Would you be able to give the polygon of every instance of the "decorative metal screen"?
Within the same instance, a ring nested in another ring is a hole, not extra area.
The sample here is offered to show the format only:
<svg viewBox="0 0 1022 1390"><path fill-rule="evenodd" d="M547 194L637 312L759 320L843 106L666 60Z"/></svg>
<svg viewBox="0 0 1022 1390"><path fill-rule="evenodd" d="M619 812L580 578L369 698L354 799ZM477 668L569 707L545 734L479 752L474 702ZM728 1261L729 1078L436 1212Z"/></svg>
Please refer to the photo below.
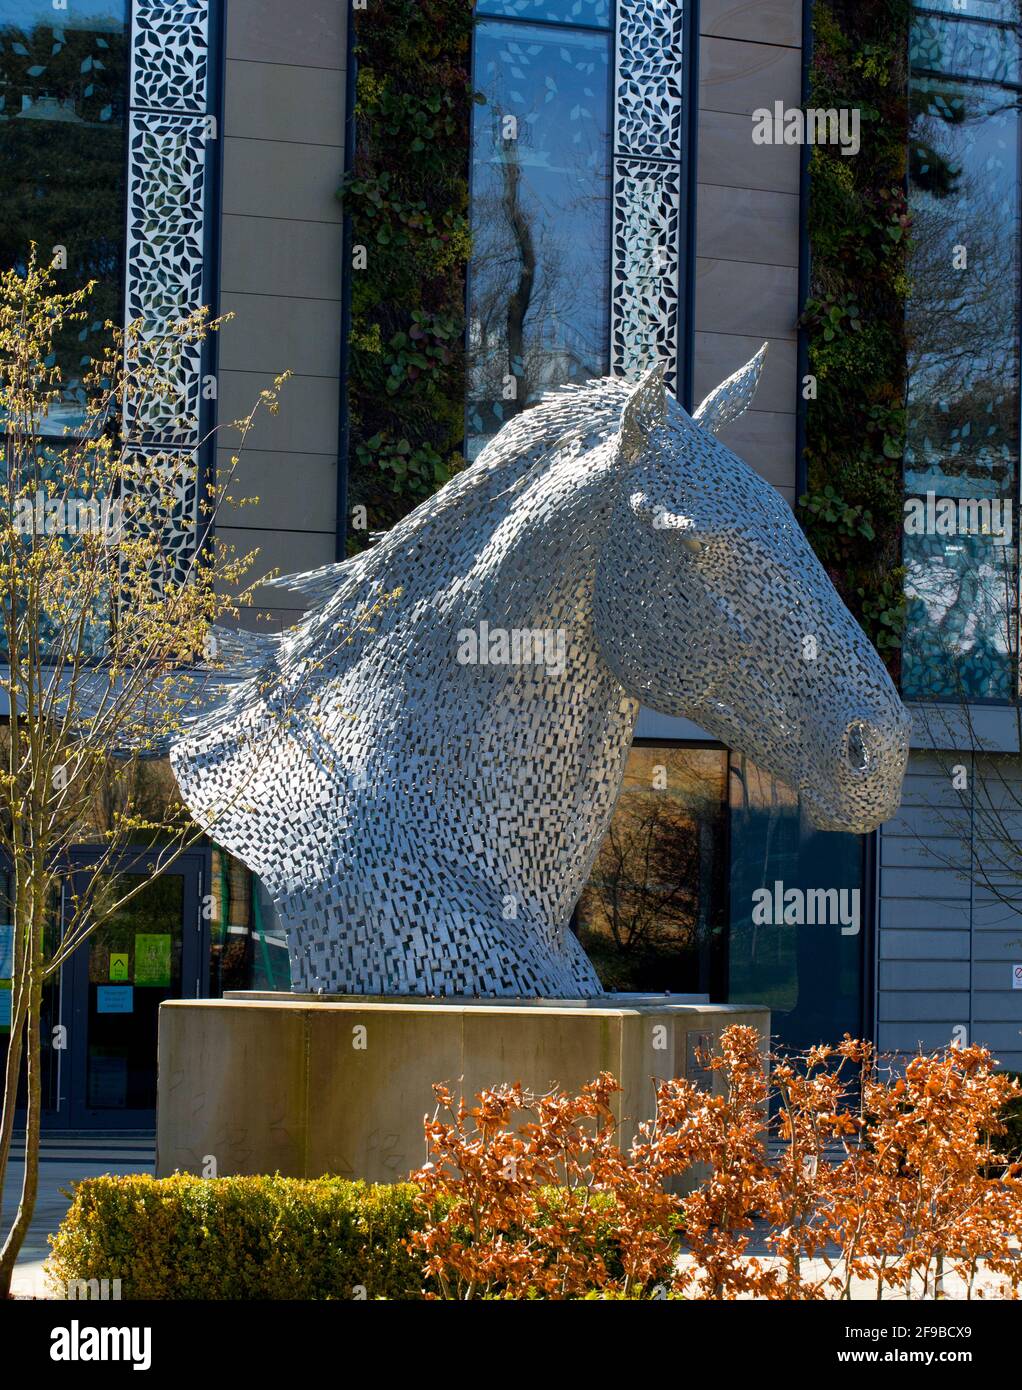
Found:
<svg viewBox="0 0 1022 1390"><path fill-rule="evenodd" d="M125 320L142 320L145 334L155 337L208 300L203 251L211 187L212 153L217 132L211 108L213 95L209 67L212 0L133 0L128 132L128 199L126 241ZM197 520L202 344L184 344L172 367L176 399L153 403L142 417L126 420L133 445L144 453L174 454L191 466L181 468L180 502L171 521L168 544L182 566L187 566L194 548Z"/></svg>
<svg viewBox="0 0 1022 1390"><path fill-rule="evenodd" d="M633 378L658 362L664 363L671 382L680 366L681 276L683 191L684 15L684 0L618 0L616 29L611 312L611 372Z"/></svg>

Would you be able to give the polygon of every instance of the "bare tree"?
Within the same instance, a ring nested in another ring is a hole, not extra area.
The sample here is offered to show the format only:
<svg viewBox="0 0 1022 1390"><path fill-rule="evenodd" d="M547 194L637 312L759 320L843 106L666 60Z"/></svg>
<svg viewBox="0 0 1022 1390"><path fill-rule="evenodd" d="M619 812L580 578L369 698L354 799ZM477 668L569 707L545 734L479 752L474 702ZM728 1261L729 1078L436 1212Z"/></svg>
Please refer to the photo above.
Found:
<svg viewBox="0 0 1022 1390"><path fill-rule="evenodd" d="M121 912L148 885L145 876L123 874L125 859L148 852L158 875L204 834L184 813L165 772L155 773L151 759L179 733L189 711L214 698L224 677L211 640L213 624L235 620L253 592L246 578L255 554L240 556L213 535L213 523L232 486L238 458L207 487L198 476L197 451L152 452L143 439L155 415L192 426L181 405L182 355L220 324L201 310L158 334L138 323L121 332L108 322L105 344L83 373L84 421L54 439L50 416L62 399L64 384L53 343L85 322L90 288L58 294L51 271L37 265L33 254L26 272L0 274L0 405L5 421L3 473L0 477L0 604L9 712L0 770L0 855L8 871L13 935L10 1024L0 1124L0 1195L7 1174L20 1080L27 1090L24 1172L19 1202L0 1251L0 1298L7 1295L16 1258L31 1221L37 1193L44 1040L41 1036L44 987L90 935ZM190 552L168 547L188 498L197 499L198 531ZM95 847L87 873L71 872L74 848L86 839ZM262 393L256 408L276 412L284 374ZM244 446L255 411L233 424ZM244 790L239 788L216 814L223 814Z"/></svg>

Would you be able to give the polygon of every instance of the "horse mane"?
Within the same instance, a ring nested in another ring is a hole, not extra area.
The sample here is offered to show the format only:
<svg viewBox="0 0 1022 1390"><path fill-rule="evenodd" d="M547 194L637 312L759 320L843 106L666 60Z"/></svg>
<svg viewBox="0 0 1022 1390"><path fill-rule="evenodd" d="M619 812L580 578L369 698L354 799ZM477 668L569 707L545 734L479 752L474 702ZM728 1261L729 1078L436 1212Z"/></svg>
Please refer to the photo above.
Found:
<svg viewBox="0 0 1022 1390"><path fill-rule="evenodd" d="M625 402L634 387L622 378L606 378L562 386L545 393L538 402L509 420L498 435L485 446L478 457L441 490L402 519L377 542L353 557L309 571L281 576L260 587L301 594L310 604L295 627L304 627L326 604L353 598L377 582L383 585L396 557L457 512L461 523L487 509L497 498L542 472L563 449L582 440L594 442L616 431Z"/></svg>

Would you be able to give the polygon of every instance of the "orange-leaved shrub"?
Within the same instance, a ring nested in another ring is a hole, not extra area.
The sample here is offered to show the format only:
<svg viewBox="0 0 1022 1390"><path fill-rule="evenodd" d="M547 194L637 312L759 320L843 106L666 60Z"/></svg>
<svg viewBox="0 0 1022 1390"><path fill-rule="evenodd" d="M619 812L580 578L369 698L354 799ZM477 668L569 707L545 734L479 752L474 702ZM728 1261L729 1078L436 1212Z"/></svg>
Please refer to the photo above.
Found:
<svg viewBox="0 0 1022 1390"><path fill-rule="evenodd" d="M995 1149L1005 1107L1017 1104L1020 1088L979 1045L899 1061L878 1057L870 1044L849 1038L790 1057L767 1056L756 1030L736 1025L721 1034L718 1054L702 1059L720 1083L710 1090L682 1078L655 1083L656 1111L623 1149L612 1100L620 1088L605 1072L576 1094L532 1094L516 1083L484 1090L471 1106L437 1084L437 1112L425 1125L431 1161L414 1175L423 1222L408 1240L440 1298L850 1298L868 1280L872 1296L943 1296L949 1274L971 1298L981 1271L1001 1276L1013 1297L1022 1283L1022 1168Z"/></svg>

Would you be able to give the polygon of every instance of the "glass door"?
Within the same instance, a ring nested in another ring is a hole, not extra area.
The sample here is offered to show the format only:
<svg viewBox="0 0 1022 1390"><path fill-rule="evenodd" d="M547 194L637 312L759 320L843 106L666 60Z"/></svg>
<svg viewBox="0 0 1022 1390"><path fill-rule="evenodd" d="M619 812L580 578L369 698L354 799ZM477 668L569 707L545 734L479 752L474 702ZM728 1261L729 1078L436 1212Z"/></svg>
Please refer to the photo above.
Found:
<svg viewBox="0 0 1022 1390"><path fill-rule="evenodd" d="M155 877L146 859L137 859L115 878L127 890L141 883L140 892L80 946L68 965L72 981L67 1057L69 1069L67 1122L75 1129L152 1128L156 1103L158 1008L165 999L197 997L202 991L205 953L208 949L200 910L204 854L189 854ZM88 873L87 860L79 872Z"/></svg>

